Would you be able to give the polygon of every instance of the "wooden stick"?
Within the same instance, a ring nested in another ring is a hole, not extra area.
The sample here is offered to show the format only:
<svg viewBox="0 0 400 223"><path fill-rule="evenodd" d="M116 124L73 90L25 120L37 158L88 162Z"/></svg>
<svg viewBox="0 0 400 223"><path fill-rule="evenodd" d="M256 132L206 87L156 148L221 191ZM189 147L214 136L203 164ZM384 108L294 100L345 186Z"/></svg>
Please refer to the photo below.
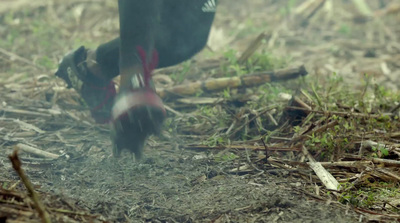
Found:
<svg viewBox="0 0 400 223"><path fill-rule="evenodd" d="M263 32L253 41L243 53L239 59L238 58L238 63L241 64L247 61L255 52L260 46L262 44L262 40L266 38L266 34Z"/></svg>
<svg viewBox="0 0 400 223"><path fill-rule="evenodd" d="M161 88L157 89L157 93L164 99L170 95L179 95L183 96L194 95L197 93L204 91L207 92L220 90L228 88L251 87L258 86L268 82L283 81L292 79L307 75L307 72L304 66L301 66L296 68L290 69L285 69L274 71L259 72L246 75L238 77L232 77L211 79L204 81L200 81L174 86L170 88Z"/></svg>
<svg viewBox="0 0 400 223"><path fill-rule="evenodd" d="M322 166L326 167L327 168L340 167L351 168L364 167L368 165L372 164L371 161L340 161L338 162L320 162Z"/></svg>
<svg viewBox="0 0 400 223"><path fill-rule="evenodd" d="M336 191L339 189L340 185L336 179L320 164L322 163L316 162L316 161L309 153L305 146L302 147L303 154L307 156L309 160L308 165L309 163L310 168L313 169L313 170L321 181L325 186L327 189Z"/></svg>
<svg viewBox="0 0 400 223"><path fill-rule="evenodd" d="M396 160L385 159L379 158L372 158L362 157L355 155L347 154L346 157L350 158L366 160L370 162L372 162L376 164L384 164L385 166L400 167L400 161Z"/></svg>
<svg viewBox="0 0 400 223"><path fill-rule="evenodd" d="M183 147L186 149L218 149L216 150L231 149L244 150L248 149L256 151L267 151L265 150L272 151L301 151L301 149L296 147L280 147L268 146L267 148L259 146L241 145L235 145L219 146L209 147L211 146L203 145L190 144Z"/></svg>
<svg viewBox="0 0 400 223"><path fill-rule="evenodd" d="M312 110L312 107L310 106L299 98L300 97L294 96L291 103L292 106L299 107L310 110ZM307 115L309 112L306 111Z"/></svg>
<svg viewBox="0 0 400 223"><path fill-rule="evenodd" d="M376 171L380 172L387 175L388 176L395 179L395 180L400 181L400 176L386 169L381 168L377 168Z"/></svg>
<svg viewBox="0 0 400 223"><path fill-rule="evenodd" d="M371 161L377 164L384 164L386 166L394 166L399 167L400 165L400 161L394 160L385 159L377 158L371 158Z"/></svg>
<svg viewBox="0 0 400 223"><path fill-rule="evenodd" d="M344 112L326 111L312 110L300 107L287 106L286 109L291 110L301 110L303 111L315 113L327 115L327 116L334 115L342 116L346 117L349 116L353 117L372 118L380 118L384 116L387 116L392 117L393 115L392 113L374 114L357 113L353 112Z"/></svg>
<svg viewBox="0 0 400 223"><path fill-rule="evenodd" d="M333 121L328 123L317 128L315 128L311 131L309 131L302 135L296 137L291 140L291 142L292 144L300 141L312 134L325 131L325 130L333 127L337 125L338 123L338 121L336 120Z"/></svg>
<svg viewBox="0 0 400 223"><path fill-rule="evenodd" d="M19 143L19 144L16 145L17 148L22 150L26 152L34 154L38 156L48 158L55 159L59 158L59 155L52 153L41 150L28 145Z"/></svg>
<svg viewBox="0 0 400 223"><path fill-rule="evenodd" d="M183 114L173 109L169 106L165 104L164 105L165 109L170 112L178 116L185 116Z"/></svg>
<svg viewBox="0 0 400 223"><path fill-rule="evenodd" d="M303 1L294 11L294 13L298 15L303 14L306 10L310 8L315 4L316 0L306 0L308 1Z"/></svg>
<svg viewBox="0 0 400 223"><path fill-rule="evenodd" d="M4 112L5 113L9 113L19 115L19 116L22 115L37 117L50 117L53 115L42 113L36 112L24 110L18 109L6 108L0 107L0 113Z"/></svg>
<svg viewBox="0 0 400 223"><path fill-rule="evenodd" d="M0 53L6 55L4 56L8 56L11 60L16 60L22 62L31 66L37 68L41 70L46 70L45 68L32 62L31 61L24 58L20 56L8 51L4 49L0 48Z"/></svg>
<svg viewBox="0 0 400 223"><path fill-rule="evenodd" d="M42 134L46 132L37 127L32 124L27 123L18 119L13 119L13 122L17 123L18 124L19 124L22 129L27 129L32 130L36 132Z"/></svg>
<svg viewBox="0 0 400 223"><path fill-rule="evenodd" d="M247 120L244 124L237 128L236 129L236 130L232 132L229 136L235 135L235 134L246 126L254 120L262 115L263 115L268 112L272 110L274 108L270 108L268 109L267 109L261 112L253 117L249 120Z"/></svg>
<svg viewBox="0 0 400 223"><path fill-rule="evenodd" d="M43 223L51 223L50 217L46 210L45 211L45 207L41 201L40 202L39 196L34 189L33 185L32 185L21 166L21 161L19 160L17 150L14 150L13 154L9 155L9 158L11 162L13 167L21 179L34 203L39 215L42 220Z"/></svg>
<svg viewBox="0 0 400 223"><path fill-rule="evenodd" d="M392 218L394 218L398 220L400 220L400 215L390 214L378 213L378 212L366 209L355 207L354 210L358 213L364 214L366 213L376 216Z"/></svg>
<svg viewBox="0 0 400 223"><path fill-rule="evenodd" d="M303 1L303 3L294 10L294 14L298 16L301 16L302 19L299 20L301 24L307 24L310 19L317 13L319 9L321 9L325 2L325 0L309 0L307 1Z"/></svg>
<svg viewBox="0 0 400 223"><path fill-rule="evenodd" d="M373 14L375 14L375 16L380 17L384 15L390 14L394 14L399 12L400 10L400 4L394 1L392 3L385 8L377 11Z"/></svg>
<svg viewBox="0 0 400 223"><path fill-rule="evenodd" d="M353 4L355 5L357 9L363 16L367 16L368 17L372 16L372 11L368 5L364 0L353 0Z"/></svg>
<svg viewBox="0 0 400 223"><path fill-rule="evenodd" d="M370 161L341 161L337 162L320 162L321 165L326 168L336 168L340 167L349 168L356 168L365 167L372 164L372 162ZM275 160L281 162L289 164L295 166L300 166L304 167L308 166L306 164L302 162L275 158Z"/></svg>

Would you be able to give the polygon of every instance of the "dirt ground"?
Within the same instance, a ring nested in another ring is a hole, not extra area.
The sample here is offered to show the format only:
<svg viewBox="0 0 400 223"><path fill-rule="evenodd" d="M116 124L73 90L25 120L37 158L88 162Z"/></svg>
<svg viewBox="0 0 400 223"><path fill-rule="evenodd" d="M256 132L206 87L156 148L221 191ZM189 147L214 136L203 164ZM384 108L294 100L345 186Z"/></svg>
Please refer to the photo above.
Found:
<svg viewBox="0 0 400 223"><path fill-rule="evenodd" d="M261 151L232 150L238 159L217 159L222 154L230 154L229 150L188 149L185 145L205 140L209 135L197 133L190 134L165 132L160 136L150 138L146 146L144 161L137 162L127 153L120 159L113 159L108 126L94 124L75 91L66 88L63 82L53 76L58 60L68 51L82 44L92 47L116 36L118 32L116 1L103 0L95 1L28 1L19 0L0 7L0 36L3 40L0 46L0 122L0 184L5 189L14 184L14 189L25 191L7 156L17 144L26 144L61 156L56 160L39 158L21 151L23 167L31 181L42 195L46 205L54 205L54 200L74 211L84 211L96 217L95 221L118 222L373 222L374 218L358 212L353 208L333 200L322 200L305 192L305 188L313 185L293 175L297 170L288 170L260 162ZM260 50L276 57L284 57L291 68L304 63L310 76L323 82L336 71L355 89L363 84L363 75L367 72L374 77L374 82L391 89L397 90L400 72L399 15L389 13L378 20L361 16L351 1L329 1L315 14L306 19L294 12L302 1L222 0L207 48L193 59L200 62L210 58L219 58L222 53L232 48L242 53L252 40L264 31L267 36ZM383 1L369 2L375 16L394 1ZM287 152L274 152L273 157L291 157ZM234 171L246 162L253 167L242 171ZM183 119L169 112L171 122ZM166 103L179 112L179 106L172 102ZM74 222L66 219L58 219L58 222ZM15 216L3 222L14 222ZM196 128L189 123L187 129ZM47 195L52 196L52 200L47 200ZM305 174L312 175L312 169Z"/></svg>
<svg viewBox="0 0 400 223"><path fill-rule="evenodd" d="M229 169L235 168L231 164L217 163L207 158L195 159L201 153L186 151L158 149L158 146L147 148L145 161L139 164L133 162L130 156L117 161L109 157L110 152L108 140L96 140L98 147L91 140L83 143L82 151L74 151L74 147L67 148L72 157L68 160L62 160L51 164L50 168L27 166L28 174L36 184L41 186L40 190L47 191L66 197L80 207L88 210L92 213L99 213L109 220L119 222L259 222L357 222L360 216L342 207L315 201L302 195L296 188L302 186L301 182L291 179L289 173L277 170L265 173L248 174L241 176L228 174ZM2 176L9 180L18 180L9 165L5 165L10 172ZM108 138L106 133L96 132L99 138Z"/></svg>

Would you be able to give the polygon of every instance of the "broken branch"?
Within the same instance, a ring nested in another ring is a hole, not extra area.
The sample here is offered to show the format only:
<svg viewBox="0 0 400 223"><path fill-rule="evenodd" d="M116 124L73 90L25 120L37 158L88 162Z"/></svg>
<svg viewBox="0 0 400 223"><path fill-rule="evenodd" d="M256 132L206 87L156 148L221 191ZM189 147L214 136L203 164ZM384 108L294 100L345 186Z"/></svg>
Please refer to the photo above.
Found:
<svg viewBox="0 0 400 223"><path fill-rule="evenodd" d="M43 223L50 223L51 221L49 215L45 209L45 207L41 201L40 202L39 196L34 189L33 185L32 184L29 180L24 171L21 167L21 162L18 156L17 151L18 150L14 150L13 154L9 155L9 158L11 162L14 169L17 173L21 179L34 203L39 215L42 220Z"/></svg>
<svg viewBox="0 0 400 223"><path fill-rule="evenodd" d="M170 88L161 88L157 89L157 93L164 99L170 95L181 95L183 96L194 95L197 93L205 91L207 92L220 90L228 88L251 87L257 86L261 85L265 83L277 81L283 81L292 79L307 75L307 72L304 66L299 66L301 67L290 69L284 69L275 71L259 72L246 75L238 77L232 77L211 79L204 81L200 81L174 86Z"/></svg>
<svg viewBox="0 0 400 223"><path fill-rule="evenodd" d="M38 156L48 158L55 159L59 158L59 155L52 153L41 150L28 145L19 143L19 144L16 145L17 148L22 150L26 152L34 154Z"/></svg>

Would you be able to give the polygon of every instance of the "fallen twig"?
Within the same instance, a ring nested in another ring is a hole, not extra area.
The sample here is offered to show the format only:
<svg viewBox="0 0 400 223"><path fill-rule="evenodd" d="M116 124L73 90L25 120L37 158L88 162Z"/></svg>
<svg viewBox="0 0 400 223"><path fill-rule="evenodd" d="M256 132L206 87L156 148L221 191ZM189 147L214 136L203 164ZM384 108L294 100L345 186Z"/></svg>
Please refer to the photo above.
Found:
<svg viewBox="0 0 400 223"><path fill-rule="evenodd" d="M358 168L367 166L373 163L370 162L372 161L340 161L336 162L320 162L322 166L326 167L327 168L339 167L350 168Z"/></svg>
<svg viewBox="0 0 400 223"><path fill-rule="evenodd" d="M300 141L304 139L310 135L320 132L322 132L337 125L338 123L338 121L336 120L333 121L319 127L315 128L310 131L308 131L302 135L296 137L291 140L291 143L295 143Z"/></svg>
<svg viewBox="0 0 400 223"><path fill-rule="evenodd" d="M325 0L307 0L309 1L305 1L301 4L294 10L294 14L298 16L301 16L300 23L303 24L307 24L310 19L317 13L319 9L321 9L325 2Z"/></svg>
<svg viewBox="0 0 400 223"><path fill-rule="evenodd" d="M173 109L169 106L165 104L164 105L165 109L170 112L178 116L183 116L183 114Z"/></svg>
<svg viewBox="0 0 400 223"><path fill-rule="evenodd" d="M389 166L396 167L400 166L400 161L396 160L385 159L379 158L374 158L362 157L349 154L347 154L346 157L349 158L353 158L357 159L366 160L375 164L384 164L385 166Z"/></svg>
<svg viewBox="0 0 400 223"><path fill-rule="evenodd" d="M51 114L47 114L38 112L24 110L18 109L8 108L0 107L0 114L3 113L9 113L14 114L19 116L23 115L22 116L44 117L49 117L53 116Z"/></svg>
<svg viewBox="0 0 400 223"><path fill-rule="evenodd" d="M0 53L4 54L4 55L9 57L12 60L17 60L24 63L36 68L40 69L41 70L46 70L45 68L34 63L29 60L22 57L6 50L1 48L0 49Z"/></svg>
<svg viewBox="0 0 400 223"><path fill-rule="evenodd" d="M259 113L250 119L245 122L244 124L237 128L236 129L236 130L231 133L230 134L229 136L235 135L236 133L246 126L257 118L264 114L265 114L273 109L274 108L268 108L270 109L265 109L265 110Z"/></svg>
<svg viewBox="0 0 400 223"><path fill-rule="evenodd" d="M219 146L215 146L199 145L192 144L184 146L183 147L183 148L188 149L215 149L219 150L224 149L231 149L244 150L248 149L256 151L267 151L265 150L272 151L301 151L301 149L296 147L280 147L268 146L267 148L259 146L241 145L235 145Z"/></svg>
<svg viewBox="0 0 400 223"><path fill-rule="evenodd" d="M336 191L340 189L340 185L336 179L320 164L322 163L316 162L316 161L309 153L307 149L303 145L302 149L303 153L309 160L308 165L309 163L310 168L313 169L316 174L321 181L325 186L327 189Z"/></svg>
<svg viewBox="0 0 400 223"><path fill-rule="evenodd" d="M386 169L381 168L377 168L376 171L380 172L388 176L396 181L400 181L400 176Z"/></svg>
<svg viewBox="0 0 400 223"><path fill-rule="evenodd" d="M391 113L375 114L356 113L354 112L345 112L327 111L323 111L315 110L299 107L287 106L286 109L291 110L301 110L303 111L321 114L327 115L325 116L336 115L346 117L353 117L372 118L381 118L385 116L392 117L395 115Z"/></svg>
<svg viewBox="0 0 400 223"><path fill-rule="evenodd" d="M20 125L21 128L24 129L32 130L36 132L41 134L46 132L37 127L31 124L25 122L18 119L13 119L13 123L14 122Z"/></svg>
<svg viewBox="0 0 400 223"><path fill-rule="evenodd" d="M304 109L312 110L312 107L299 98L300 97L294 96L292 99L291 104L290 102L291 106L298 107L300 107ZM308 115L308 112L307 113Z"/></svg>
<svg viewBox="0 0 400 223"><path fill-rule="evenodd" d="M215 105L216 104L224 101L224 99L220 98L202 97L189 97L185 98L177 99L177 103L178 102L186 104L198 105L203 104L211 104Z"/></svg>
<svg viewBox="0 0 400 223"><path fill-rule="evenodd" d="M16 145L17 148L22 150L26 152L34 154L38 156L48 158L55 159L59 158L59 155L44 151L33 147L28 145L19 143L19 144Z"/></svg>
<svg viewBox="0 0 400 223"><path fill-rule="evenodd" d="M159 97L165 98L171 95L178 95L182 96L195 95L196 93L203 92L215 91L224 89L228 88L251 87L258 86L265 83L276 81L283 81L292 79L307 75L307 72L304 66L301 66L296 68L290 69L284 69L275 71L259 72L237 77L232 77L211 79L204 81L199 81L186 84L179 85L168 88L158 88L157 93L161 96Z"/></svg>
<svg viewBox="0 0 400 223"><path fill-rule="evenodd" d="M394 160L385 159L377 158L373 158L369 159L374 163L379 164L384 164L386 166L398 166L396 167L400 166L400 161Z"/></svg>
<svg viewBox="0 0 400 223"><path fill-rule="evenodd" d="M391 4L386 7L382 9L377 11L374 13L376 17L380 17L388 14L394 14L399 12L400 10L400 4L397 2L393 1Z"/></svg>
<svg viewBox="0 0 400 223"><path fill-rule="evenodd" d="M400 215L386 214L380 213L366 209L360 208L358 208L356 206L355 211L362 214L366 214L366 213L368 214L377 216L382 217L386 217L388 218L400 220ZM384 219L379 219L382 220Z"/></svg>
<svg viewBox="0 0 400 223"><path fill-rule="evenodd" d="M372 11L368 5L364 0L353 0L353 3L356 7L359 12L360 13L364 16L368 17L372 16Z"/></svg>
<svg viewBox="0 0 400 223"><path fill-rule="evenodd" d="M31 183L25 174L23 169L21 167L21 162L18 157L17 150L14 150L13 154L10 155L9 158L12 163L12 165L15 170L21 179L34 203L39 215L42 220L43 223L49 223L51 222L50 217L46 210L45 211L45 207L41 201L40 202L39 196L34 189L33 185Z"/></svg>
<svg viewBox="0 0 400 223"><path fill-rule="evenodd" d="M261 140L265 149L265 158L266 164L268 161L269 156L268 153L268 147L265 142L263 138L261 138Z"/></svg>
<svg viewBox="0 0 400 223"><path fill-rule="evenodd" d="M239 59L238 58L238 63L241 64L247 61L254 53L260 46L262 44L262 40L266 38L266 34L263 32L253 41L243 53Z"/></svg>

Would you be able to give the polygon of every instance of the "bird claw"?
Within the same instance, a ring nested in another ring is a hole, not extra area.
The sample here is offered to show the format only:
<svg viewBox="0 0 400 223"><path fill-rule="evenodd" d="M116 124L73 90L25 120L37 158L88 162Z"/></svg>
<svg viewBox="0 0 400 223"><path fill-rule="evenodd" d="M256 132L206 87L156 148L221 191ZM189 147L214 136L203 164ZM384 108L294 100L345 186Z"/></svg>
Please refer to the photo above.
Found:
<svg viewBox="0 0 400 223"><path fill-rule="evenodd" d="M143 106L127 112L127 115L116 120L111 124L111 138L113 145L113 156L118 158L121 154L121 152L125 149L134 154L135 154L135 160L139 161L142 158L144 145L147 138L152 134L157 134L161 129L161 125L165 117L164 111L154 107L148 106Z"/></svg>

